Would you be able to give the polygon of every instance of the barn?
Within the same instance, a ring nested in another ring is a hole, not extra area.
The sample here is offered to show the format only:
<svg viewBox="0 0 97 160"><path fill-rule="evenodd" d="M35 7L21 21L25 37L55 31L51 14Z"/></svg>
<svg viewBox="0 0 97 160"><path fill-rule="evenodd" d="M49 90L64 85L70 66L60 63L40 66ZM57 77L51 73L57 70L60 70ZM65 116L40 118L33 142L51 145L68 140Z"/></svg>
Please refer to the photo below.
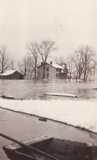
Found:
<svg viewBox="0 0 97 160"><path fill-rule="evenodd" d="M24 79L24 75L18 71L16 70L8 70L3 73L0 73L0 79Z"/></svg>

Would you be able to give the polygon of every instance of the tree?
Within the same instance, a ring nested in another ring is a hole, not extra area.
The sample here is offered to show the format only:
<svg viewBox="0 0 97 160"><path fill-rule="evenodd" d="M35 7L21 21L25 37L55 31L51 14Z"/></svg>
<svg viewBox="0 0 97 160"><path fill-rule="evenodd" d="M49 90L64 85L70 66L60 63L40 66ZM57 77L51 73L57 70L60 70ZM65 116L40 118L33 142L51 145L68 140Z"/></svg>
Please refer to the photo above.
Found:
<svg viewBox="0 0 97 160"><path fill-rule="evenodd" d="M47 62L49 56L51 52L54 48L54 46L55 42L53 41L42 41L42 42L38 47L38 51L40 55L43 66L44 64L43 71L43 79L45 79L45 65Z"/></svg>
<svg viewBox="0 0 97 160"><path fill-rule="evenodd" d="M13 64L15 64L13 60L10 60L10 67L13 71L15 69L15 65Z"/></svg>
<svg viewBox="0 0 97 160"><path fill-rule="evenodd" d="M81 78L83 71L83 66L81 58L81 55L80 54L76 54L75 57L73 56L72 60L74 64L74 73L76 80L78 79L82 79Z"/></svg>
<svg viewBox="0 0 97 160"><path fill-rule="evenodd" d="M94 51L88 46L83 46L85 47L81 47L78 51L77 49L75 58L73 58L73 60L75 64L77 78L80 79L82 78L84 81L87 81L92 69L95 68L95 64L96 64Z"/></svg>
<svg viewBox="0 0 97 160"><path fill-rule="evenodd" d="M1 46L3 47L0 47L0 69L1 73L2 73L9 68L11 68L11 62L8 56L6 47L5 46Z"/></svg>
<svg viewBox="0 0 97 160"><path fill-rule="evenodd" d="M38 61L39 53L38 55L39 49L39 44L35 42L36 43L31 42L30 43L27 48L28 48L28 55L29 53L31 60L32 58L32 63L34 74L34 79L37 79L37 69Z"/></svg>
<svg viewBox="0 0 97 160"><path fill-rule="evenodd" d="M25 79L32 79L32 75L33 65L32 57L29 55L25 55L21 62L18 63L19 71L20 69L21 73L25 76Z"/></svg>
<svg viewBox="0 0 97 160"><path fill-rule="evenodd" d="M74 78L73 76L74 74L74 64L71 56L69 56L66 61L68 68L68 79L70 80Z"/></svg>

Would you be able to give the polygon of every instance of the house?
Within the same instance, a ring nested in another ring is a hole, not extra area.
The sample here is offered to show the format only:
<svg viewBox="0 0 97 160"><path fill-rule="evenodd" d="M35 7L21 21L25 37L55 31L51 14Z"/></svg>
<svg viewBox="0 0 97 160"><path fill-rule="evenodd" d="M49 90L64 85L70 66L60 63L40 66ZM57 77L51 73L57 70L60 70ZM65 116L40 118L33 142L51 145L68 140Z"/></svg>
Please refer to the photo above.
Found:
<svg viewBox="0 0 97 160"><path fill-rule="evenodd" d="M64 66L58 65L59 64L55 64L51 62L49 63L51 64L47 63L42 63L40 64L42 65L38 66L37 71L37 75L38 79L52 79L64 77L64 72L65 74L64 70Z"/></svg>
<svg viewBox="0 0 97 160"><path fill-rule="evenodd" d="M8 70L3 73L0 73L0 79L24 79L24 75L19 72L20 71L14 70Z"/></svg>

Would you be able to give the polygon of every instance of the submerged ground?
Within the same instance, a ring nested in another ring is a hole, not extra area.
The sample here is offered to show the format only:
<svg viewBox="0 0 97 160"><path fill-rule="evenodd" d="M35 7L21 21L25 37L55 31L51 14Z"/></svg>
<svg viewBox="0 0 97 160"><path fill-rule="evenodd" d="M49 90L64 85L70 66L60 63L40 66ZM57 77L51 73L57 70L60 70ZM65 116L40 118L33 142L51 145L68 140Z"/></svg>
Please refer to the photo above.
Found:
<svg viewBox="0 0 97 160"><path fill-rule="evenodd" d="M1 80L0 83L0 94L1 96L0 101L0 105L1 107L11 109L17 111L38 115L49 118L64 122L65 123L72 124L72 125L81 127L97 132L97 114L96 116L97 110L97 83L95 82L82 83L70 82L64 80L48 81L39 81L9 80ZM64 94L71 95L73 95L69 97L70 96L64 96ZM56 95L57 92L57 97Z"/></svg>
<svg viewBox="0 0 97 160"><path fill-rule="evenodd" d="M43 100L52 99L61 99L61 100L66 98L67 97L63 97L47 96L47 93L68 93L77 95L80 99L93 99L97 98L97 82L89 82L85 83L81 82L79 84L79 82L62 80L48 81L46 80L42 81L38 81L20 80L0 80L0 95L4 95L13 97L17 98L30 99L45 99Z"/></svg>

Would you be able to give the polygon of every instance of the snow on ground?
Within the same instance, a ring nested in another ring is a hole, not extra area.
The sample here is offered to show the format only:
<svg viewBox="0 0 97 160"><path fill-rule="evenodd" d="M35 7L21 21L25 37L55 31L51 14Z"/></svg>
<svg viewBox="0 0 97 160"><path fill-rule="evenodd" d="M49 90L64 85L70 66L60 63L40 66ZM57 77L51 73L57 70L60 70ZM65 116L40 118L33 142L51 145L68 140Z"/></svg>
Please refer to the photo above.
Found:
<svg viewBox="0 0 97 160"><path fill-rule="evenodd" d="M9 100L1 98L0 99L0 106L5 108L14 110L15 111L21 111L27 113L33 114L45 117L60 121L65 122L72 125L86 128L95 132L97 132L97 101L95 100L62 100L64 101L56 100L47 101L39 100Z"/></svg>

